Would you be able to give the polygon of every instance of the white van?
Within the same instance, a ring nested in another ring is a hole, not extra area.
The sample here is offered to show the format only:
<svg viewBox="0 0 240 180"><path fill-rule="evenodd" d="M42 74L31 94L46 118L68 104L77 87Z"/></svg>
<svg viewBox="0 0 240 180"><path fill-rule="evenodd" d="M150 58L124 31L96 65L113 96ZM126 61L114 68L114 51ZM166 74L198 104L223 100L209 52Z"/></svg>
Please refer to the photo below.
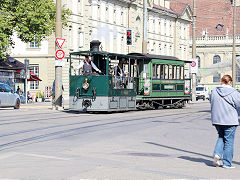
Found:
<svg viewBox="0 0 240 180"><path fill-rule="evenodd" d="M207 86L197 86L196 89L196 100L203 99L203 100L208 99L209 99L210 90L209 89Z"/></svg>

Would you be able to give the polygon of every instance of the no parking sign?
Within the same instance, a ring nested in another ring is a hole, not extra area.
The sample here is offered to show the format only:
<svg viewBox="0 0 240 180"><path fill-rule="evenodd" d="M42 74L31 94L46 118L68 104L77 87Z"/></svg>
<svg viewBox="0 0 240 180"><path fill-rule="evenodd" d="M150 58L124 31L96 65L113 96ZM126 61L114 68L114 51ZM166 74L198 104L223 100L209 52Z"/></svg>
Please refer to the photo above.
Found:
<svg viewBox="0 0 240 180"><path fill-rule="evenodd" d="M192 73L197 73L198 71L198 60L196 57L195 59L191 59L192 62L190 63L189 68L189 72Z"/></svg>

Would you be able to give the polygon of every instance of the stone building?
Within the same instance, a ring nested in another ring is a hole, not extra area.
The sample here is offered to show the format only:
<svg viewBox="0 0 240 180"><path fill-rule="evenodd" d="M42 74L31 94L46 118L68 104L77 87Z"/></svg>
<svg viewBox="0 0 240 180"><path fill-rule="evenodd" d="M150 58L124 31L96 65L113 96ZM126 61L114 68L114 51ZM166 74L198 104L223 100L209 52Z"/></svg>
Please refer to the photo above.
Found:
<svg viewBox="0 0 240 180"><path fill-rule="evenodd" d="M143 36L143 4L144 0L62 0L62 5L71 10L72 14L69 20L68 27L64 28L62 36L66 41L63 46L66 56L64 59L65 64L62 73L64 90L63 95L65 100L68 101L68 70L69 64L68 60L69 52L85 50L89 50L91 40L97 40L101 41L100 50L118 53L142 52ZM165 0L148 0L147 7L148 16L147 31L147 52L151 54L155 54L175 56L181 59L190 59L190 54L189 35L192 12L190 6L186 3L179 3L175 1ZM29 59L30 65L30 70L39 76L43 80L40 82L31 82L28 87L31 93L42 92L48 93L44 90L51 88L55 77L55 39L53 35L44 41L39 43L37 41L26 44L15 38L16 46L12 49L10 55L24 62L25 58ZM128 29L132 30L132 46L126 46L126 32Z"/></svg>
<svg viewBox="0 0 240 180"><path fill-rule="evenodd" d="M196 49L199 62L198 84L207 85L212 89L215 85L216 86L220 84L220 78L225 74L232 74L232 70L233 36L233 9L232 0L203 0L199 1L196 1L196 41L197 48ZM240 13L240 1L236 0L237 9L236 18L237 18L236 25L236 57L240 56L240 23L239 19ZM237 62L236 74L237 86L240 89L240 69ZM192 4L192 0L182 0L182 2Z"/></svg>

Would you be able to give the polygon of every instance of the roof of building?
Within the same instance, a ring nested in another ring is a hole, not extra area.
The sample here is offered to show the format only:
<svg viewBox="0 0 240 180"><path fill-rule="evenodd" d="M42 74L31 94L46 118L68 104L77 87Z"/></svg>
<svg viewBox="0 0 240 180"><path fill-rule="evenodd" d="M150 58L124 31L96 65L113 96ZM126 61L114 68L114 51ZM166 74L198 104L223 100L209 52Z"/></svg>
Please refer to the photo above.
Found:
<svg viewBox="0 0 240 180"><path fill-rule="evenodd" d="M179 16L180 16L184 13L186 8L188 7L188 3L184 3L175 1L172 1L171 4L170 9L154 4L153 7L155 8L166 12L172 14Z"/></svg>
<svg viewBox="0 0 240 180"><path fill-rule="evenodd" d="M171 3L170 7L172 11L173 11L178 15L182 15L186 9L189 4L188 3L184 3L179 1L171 1Z"/></svg>
<svg viewBox="0 0 240 180"><path fill-rule="evenodd" d="M200 1L196 1L196 36L213 35L221 35L232 34L233 20L233 7L230 0L198 0ZM193 10L192 3L193 5L193 0L177 0L176 4L176 0L171 0L171 7L175 7L177 3L179 4L184 3L190 4L190 5ZM237 26L236 31L237 34L240 34L240 21L236 21ZM240 17L240 7L237 7L236 17ZM181 9L180 6L179 9Z"/></svg>
<svg viewBox="0 0 240 180"><path fill-rule="evenodd" d="M13 58L9 56L8 55L6 60L0 60L0 68L3 69L11 69L15 70L24 69L24 64L14 58Z"/></svg>

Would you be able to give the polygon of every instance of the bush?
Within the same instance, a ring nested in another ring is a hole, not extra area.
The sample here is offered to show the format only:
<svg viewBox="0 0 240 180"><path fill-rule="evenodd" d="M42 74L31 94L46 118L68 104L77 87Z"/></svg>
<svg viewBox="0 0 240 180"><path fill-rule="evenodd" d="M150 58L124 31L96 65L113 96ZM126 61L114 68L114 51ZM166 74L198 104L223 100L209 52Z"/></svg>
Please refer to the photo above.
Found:
<svg viewBox="0 0 240 180"><path fill-rule="evenodd" d="M36 98L43 98L43 93L41 92L37 92L36 94Z"/></svg>

